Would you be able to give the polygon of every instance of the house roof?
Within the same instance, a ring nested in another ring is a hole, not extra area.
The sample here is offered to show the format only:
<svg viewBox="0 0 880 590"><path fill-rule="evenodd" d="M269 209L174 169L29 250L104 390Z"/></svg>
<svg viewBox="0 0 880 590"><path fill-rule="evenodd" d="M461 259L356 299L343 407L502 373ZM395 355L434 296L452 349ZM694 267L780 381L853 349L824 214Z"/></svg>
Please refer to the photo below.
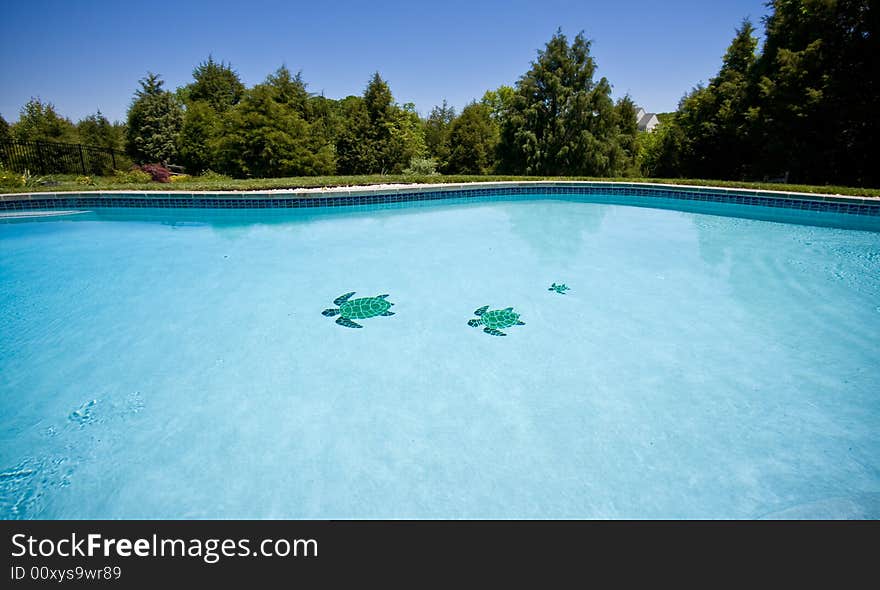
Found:
<svg viewBox="0 0 880 590"><path fill-rule="evenodd" d="M638 121L637 125L640 130L646 130L651 124L655 125L659 124L659 120L655 113L644 113Z"/></svg>

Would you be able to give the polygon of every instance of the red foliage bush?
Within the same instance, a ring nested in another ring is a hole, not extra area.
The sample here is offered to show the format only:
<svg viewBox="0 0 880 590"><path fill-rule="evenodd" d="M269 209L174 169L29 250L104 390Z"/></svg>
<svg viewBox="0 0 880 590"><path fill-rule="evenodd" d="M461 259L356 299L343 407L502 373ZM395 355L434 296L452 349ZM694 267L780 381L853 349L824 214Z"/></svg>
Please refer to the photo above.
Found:
<svg viewBox="0 0 880 590"><path fill-rule="evenodd" d="M149 174L154 182L166 183L170 182L171 172L166 168L160 164L145 164L135 167L138 169Z"/></svg>

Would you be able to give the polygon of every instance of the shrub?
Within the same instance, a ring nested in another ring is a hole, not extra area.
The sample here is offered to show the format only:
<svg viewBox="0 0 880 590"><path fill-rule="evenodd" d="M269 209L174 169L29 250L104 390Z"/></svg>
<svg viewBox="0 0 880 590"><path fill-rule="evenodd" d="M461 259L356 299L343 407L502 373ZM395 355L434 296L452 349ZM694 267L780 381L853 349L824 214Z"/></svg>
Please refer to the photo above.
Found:
<svg viewBox="0 0 880 590"><path fill-rule="evenodd" d="M187 174L178 174L170 177L170 181L173 183L181 182L185 182L191 179L191 176Z"/></svg>
<svg viewBox="0 0 880 590"><path fill-rule="evenodd" d="M428 176L437 175L436 166L436 162L430 158L421 158L415 157L410 160L409 166L403 170L403 174L409 176Z"/></svg>
<svg viewBox="0 0 880 590"><path fill-rule="evenodd" d="M134 167L129 171L116 170L113 175L114 176L108 178L108 181L115 184L142 184L150 182L152 178L150 174Z"/></svg>
<svg viewBox="0 0 880 590"><path fill-rule="evenodd" d="M233 180L230 176L215 172L209 169L201 173L197 178L198 180L211 181L222 181Z"/></svg>
<svg viewBox="0 0 880 590"><path fill-rule="evenodd" d="M75 183L82 185L94 185L95 183L93 179L89 176L80 176L75 179Z"/></svg>
<svg viewBox="0 0 880 590"><path fill-rule="evenodd" d="M8 170L0 164L0 187L5 188L18 188L24 186L24 179L22 174L9 170Z"/></svg>
<svg viewBox="0 0 880 590"><path fill-rule="evenodd" d="M156 182L165 183L171 182L171 171L160 164L145 164L138 167L140 170L149 174L152 180Z"/></svg>

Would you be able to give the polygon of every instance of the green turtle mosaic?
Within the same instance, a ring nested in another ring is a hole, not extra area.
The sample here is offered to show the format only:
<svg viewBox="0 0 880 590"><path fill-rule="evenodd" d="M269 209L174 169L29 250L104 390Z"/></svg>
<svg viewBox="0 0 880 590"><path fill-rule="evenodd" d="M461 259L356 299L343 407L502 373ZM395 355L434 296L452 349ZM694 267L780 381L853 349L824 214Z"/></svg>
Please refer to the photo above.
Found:
<svg viewBox="0 0 880 590"><path fill-rule="evenodd" d="M474 313L479 318L469 320L468 325L472 327L484 327L483 331L488 334L495 336L507 336L500 330L517 325L526 325L519 319L520 315L513 311L512 306L502 310L495 310L487 311L490 306L486 305L476 310Z"/></svg>
<svg viewBox="0 0 880 590"><path fill-rule="evenodd" d="M565 291L570 290L568 286L564 284L557 284L554 282L548 290L550 291L554 291L559 294L565 294Z"/></svg>
<svg viewBox="0 0 880 590"><path fill-rule="evenodd" d="M322 314L328 317L341 316L335 321L339 325L350 328L362 328L363 326L353 321L353 319L365 319L378 316L390 316L395 314L389 309L393 304L385 299L390 295L386 294L371 297L350 299L356 292L349 292L335 299L333 303L340 307L325 309Z"/></svg>

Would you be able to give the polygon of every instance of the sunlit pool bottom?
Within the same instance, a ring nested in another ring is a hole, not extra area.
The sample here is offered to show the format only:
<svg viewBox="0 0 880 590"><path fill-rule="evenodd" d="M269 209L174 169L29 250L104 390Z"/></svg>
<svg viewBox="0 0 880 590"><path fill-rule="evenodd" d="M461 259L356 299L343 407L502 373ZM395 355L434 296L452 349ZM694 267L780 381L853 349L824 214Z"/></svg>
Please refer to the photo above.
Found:
<svg viewBox="0 0 880 590"><path fill-rule="evenodd" d="M77 215L0 223L0 517L20 518L879 518L880 500L880 233L666 210L533 197L512 201L437 203L386 210L347 208L276 211L102 210ZM350 300L387 294L394 314L352 319L363 328L346 327L321 311L343 308L333 300L351 292ZM502 328L503 338L468 324L481 307L512 310L524 324ZM743 206L737 214L781 215Z"/></svg>

